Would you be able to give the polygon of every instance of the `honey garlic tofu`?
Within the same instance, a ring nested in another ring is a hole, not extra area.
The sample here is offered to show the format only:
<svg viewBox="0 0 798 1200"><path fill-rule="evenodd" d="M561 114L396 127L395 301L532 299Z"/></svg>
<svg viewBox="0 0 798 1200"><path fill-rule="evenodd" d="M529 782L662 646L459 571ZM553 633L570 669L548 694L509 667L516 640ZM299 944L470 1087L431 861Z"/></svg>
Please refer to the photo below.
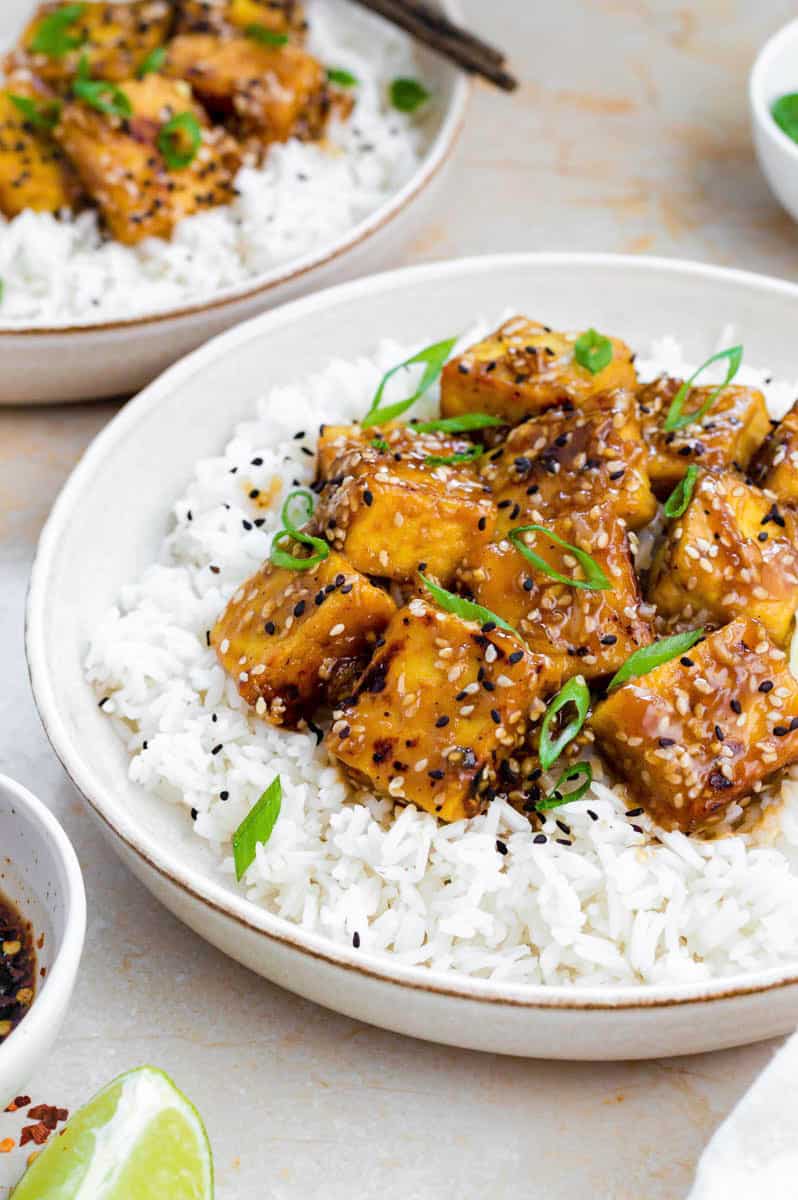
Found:
<svg viewBox="0 0 798 1200"><path fill-rule="evenodd" d="M626 531L607 506L600 506L587 513L575 513L551 522L547 528L563 541L590 555L611 586L604 590L592 590L557 581L530 562L509 540L495 541L471 558L458 574L460 590L508 622L521 634L531 651L547 657L552 663L551 677L556 685L579 673L590 681L613 674L632 653L654 640L648 609L643 605ZM584 583L587 574L572 553L537 531L523 535L524 543L562 577Z"/></svg>
<svg viewBox="0 0 798 1200"><path fill-rule="evenodd" d="M591 723L601 748L625 778L631 793L660 825L689 832L704 829L722 821L732 805L744 805L778 769L798 759L798 684L790 672L785 654L773 644L762 624L743 616L707 637L687 653L620 687L595 709Z"/></svg>
<svg viewBox="0 0 798 1200"><path fill-rule="evenodd" d="M7 69L28 68L41 79L64 93L76 74L80 60L85 56L93 78L118 82L133 77L149 55L166 41L172 21L173 7L170 0L129 0L125 3L112 3L101 0L88 0L84 3L53 2L40 5L23 33L18 49L8 55ZM64 21L59 21L59 12L64 14Z"/></svg>
<svg viewBox="0 0 798 1200"><path fill-rule="evenodd" d="M268 563L237 591L211 633L211 641L225 670L236 680L242 697L264 718L276 725L295 727L300 720L309 716L329 695L339 672L361 672L378 638L395 612L395 605L386 592L374 586L338 555L332 554L318 565L306 571L287 570Z"/></svg>
<svg viewBox="0 0 798 1200"><path fill-rule="evenodd" d="M756 455L751 466L751 475L754 482L763 488L773 492L782 502L793 506L798 505L798 400L772 431Z"/></svg>
<svg viewBox="0 0 798 1200"><path fill-rule="evenodd" d="M707 412L700 420L676 431L665 432L663 427L668 411L682 384L681 380L663 376L640 389L638 396L641 429L649 452L648 467L653 490L661 499L665 499L682 478L687 467L692 464L712 470L734 469L745 471L754 453L771 428L763 393L755 389L741 386L726 386ZM688 391L684 406L684 413L696 412L716 392L717 387L693 387Z"/></svg>
<svg viewBox="0 0 798 1200"><path fill-rule="evenodd" d="M448 822L475 815L494 792L501 791L501 766L523 742L530 722L541 716L545 706L539 696L545 661L529 653L515 637L496 627L483 627L437 608L416 597L396 613L384 636L384 640L359 684L351 703L336 714L326 741L329 749L348 769L357 784L398 801L412 803Z"/></svg>
<svg viewBox="0 0 798 1200"><path fill-rule="evenodd" d="M428 459L451 457L474 453L474 444L465 437L437 432L417 432L411 424L396 422L379 427L364 428L358 424L350 425L323 425L320 430L317 449L318 461L318 480L328 481L347 464L343 461L348 455L366 452L374 462L388 464L402 462L423 468L429 466ZM475 465L461 462L456 464L459 474L472 479L477 478Z"/></svg>
<svg viewBox="0 0 798 1200"><path fill-rule="evenodd" d="M369 443L352 449L329 464L330 476L321 488L315 520L318 528L328 542L362 572L402 582L412 582L422 563L427 572L446 585L468 552L490 540L496 520L496 509L486 487L479 482L471 464L435 465L426 463L426 455L414 457L390 450L386 452ZM446 451L447 439L428 440L425 445Z"/></svg>
<svg viewBox="0 0 798 1200"><path fill-rule="evenodd" d="M730 473L717 475L701 474L684 515L670 523L653 559L647 597L656 607L660 616L676 629L705 624L721 625L739 615L746 614L760 620L776 643L782 647L788 639L798 604L798 526L795 515L786 508L780 508L774 497L744 482L738 475Z"/></svg>
<svg viewBox="0 0 798 1200"><path fill-rule="evenodd" d="M279 36L284 35L300 38L306 33L307 25L303 5L296 0L179 0L177 31L181 33L208 33L221 34L244 30L254 26Z"/></svg>
<svg viewBox="0 0 798 1200"><path fill-rule="evenodd" d="M506 322L494 333L449 362L444 369L441 382L441 412L446 418L472 412L485 412L515 425L545 409L569 400L578 406L588 397L598 392L619 387L634 388L637 381L632 351L619 339L610 339L613 360L595 374L575 360L575 347L579 333L562 333L519 315Z"/></svg>
<svg viewBox="0 0 798 1200"><path fill-rule="evenodd" d="M306 140L318 139L323 135L331 105L326 72L320 63L299 46L291 43L281 46L268 45L246 36L222 38L207 34L185 34L171 41L165 72L173 77L187 80L210 112L230 122L240 140L262 147L294 137Z"/></svg>
<svg viewBox="0 0 798 1200"><path fill-rule="evenodd" d="M39 96L34 90L14 81L8 90L0 91L0 212L10 219L27 209L39 212L59 213L63 209L75 209L80 197L80 188L76 177L59 146L53 139L47 127L40 124L46 113L57 111L47 106L52 102L45 96ZM20 108L18 100L34 104L37 117L33 120Z"/></svg>
<svg viewBox="0 0 798 1200"><path fill-rule="evenodd" d="M131 246L150 236L169 238L176 224L186 216L232 201L240 158L238 145L222 128L210 127L203 111L194 101L188 84L151 74L142 80L127 80L121 89L132 110L129 119L102 113L77 100L65 105L54 135L75 166L85 190L98 206L114 239ZM161 147L163 131L172 120L189 116L201 137L197 146L191 147L192 135L178 128L174 136L180 155L185 154L184 143L196 151L189 164L179 167L170 164Z"/></svg>
<svg viewBox="0 0 798 1200"><path fill-rule="evenodd" d="M496 531L503 537L511 527L532 522L542 523L568 512L587 511L599 504L609 505L614 519L623 519L631 530L642 527L655 516L657 505L649 484L647 454L641 438L634 394L621 390L589 397L580 408L570 403L548 411L515 428L503 445L489 452L482 461L481 475L493 490L500 514Z"/></svg>

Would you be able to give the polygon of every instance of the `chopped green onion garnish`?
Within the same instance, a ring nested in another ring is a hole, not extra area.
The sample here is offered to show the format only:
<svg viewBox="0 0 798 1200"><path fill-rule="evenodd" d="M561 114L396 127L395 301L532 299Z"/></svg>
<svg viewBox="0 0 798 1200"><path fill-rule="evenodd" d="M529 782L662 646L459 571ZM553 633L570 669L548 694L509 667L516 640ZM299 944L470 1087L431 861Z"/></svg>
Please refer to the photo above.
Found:
<svg viewBox="0 0 798 1200"><path fill-rule="evenodd" d="M539 759L544 770L548 770L555 763L566 746L577 736L585 722L590 704L590 693L583 676L577 675L568 681L549 705L542 721L539 750ZM552 741L550 732L553 721L559 712L571 703L576 707L576 715L561 731L558 737Z"/></svg>
<svg viewBox="0 0 798 1200"><path fill-rule="evenodd" d="M125 92L114 83L107 80L92 80L79 73L72 86L73 94L94 109L104 114L126 119L132 115L132 107L129 99Z"/></svg>
<svg viewBox="0 0 798 1200"><path fill-rule="evenodd" d="M483 428L500 426L507 423L500 418L482 413L468 413L461 416L437 419L412 425L413 430L418 433L445 432L454 434L478 430Z"/></svg>
<svg viewBox="0 0 798 1200"><path fill-rule="evenodd" d="M399 77L392 82L390 88L390 97L393 107L402 112L409 113L415 112L430 99L430 92L418 81L412 78Z"/></svg>
<svg viewBox="0 0 798 1200"><path fill-rule="evenodd" d="M576 340L574 348L574 355L577 362L592 374L597 374L609 365L613 358L613 348L610 340L592 328L584 333Z"/></svg>
<svg viewBox="0 0 798 1200"><path fill-rule="evenodd" d="M187 111L176 115L163 125L158 135L157 145L170 169L177 170L186 168L194 161L202 143L202 129L199 121L195 114Z"/></svg>
<svg viewBox="0 0 798 1200"><path fill-rule="evenodd" d="M531 524L513 528L507 536L515 548L535 567L556 581L578 589L593 590L612 590L612 584L601 567L588 553L569 543L541 525ZM535 532L541 534L573 555L587 576L586 580L578 580L557 571L539 555L533 552L524 541L522 535L529 532Z"/></svg>
<svg viewBox="0 0 798 1200"><path fill-rule="evenodd" d="M270 554L272 564L285 569L302 571L311 569L318 565L329 556L330 550L324 539L310 535L298 527L299 523L303 524L310 520L314 510L314 502L312 494L308 490L301 489L290 492L282 506L281 517L284 527L273 538ZM285 540L313 548L315 553L307 557L301 558L283 548ZM302 511L297 516L293 515L301 504Z"/></svg>
<svg viewBox="0 0 798 1200"><path fill-rule="evenodd" d="M137 77L141 79L151 74L160 72L167 58L167 49L163 46L159 46L154 49L148 54L140 65L136 73Z"/></svg>
<svg viewBox="0 0 798 1200"><path fill-rule="evenodd" d="M245 35L263 45L278 47L284 46L288 43L289 39L287 34L270 30L262 24L253 23L245 27Z"/></svg>
<svg viewBox="0 0 798 1200"><path fill-rule="evenodd" d="M513 627L492 611L476 603L454 594L434 583L426 577L423 573L419 572L419 578L426 588L442 609L459 617L464 620L477 622L481 626L499 627L523 641L518 633Z"/></svg>
<svg viewBox="0 0 798 1200"><path fill-rule="evenodd" d="M86 8L86 3L77 3L63 6L45 17L35 34L31 46L33 53L57 59L65 57L70 51L77 49L83 44L83 38L69 35L68 31L82 16Z"/></svg>
<svg viewBox="0 0 798 1200"><path fill-rule="evenodd" d="M383 377L373 399L371 408L360 423L365 428L386 423L400 416L417 402L437 380L457 340L456 337L430 345L388 371ZM416 364L425 364L425 369L416 391L408 399L380 408L386 386L391 378L399 372Z"/></svg>
<svg viewBox="0 0 798 1200"><path fill-rule="evenodd" d="M716 354L707 359L679 389L670 406L663 426L664 432L672 432L683 428L702 419L712 406L725 387L729 385L737 374L743 357L743 345L737 345ZM683 414L682 411L690 390L698 376L710 365L724 359L728 360L727 374L723 382L695 412Z"/></svg>
<svg viewBox="0 0 798 1200"><path fill-rule="evenodd" d="M51 131L58 122L61 111L61 102L57 100L44 101L41 106L30 98L9 93L9 98L32 126L47 131Z"/></svg>
<svg viewBox="0 0 798 1200"><path fill-rule="evenodd" d="M630 679L642 676L678 656L684 654L703 638L705 632L703 628L667 637L634 652L619 669L609 683L608 690L618 686Z"/></svg>
<svg viewBox="0 0 798 1200"><path fill-rule="evenodd" d="M482 446L473 446L468 450L451 454L446 456L429 455L425 457L425 464L430 466L445 465L451 465L473 461L478 458L483 454L484 450Z"/></svg>
<svg viewBox="0 0 798 1200"><path fill-rule="evenodd" d="M776 123L786 135L798 143L798 91L781 96L772 106L771 113Z"/></svg>
<svg viewBox="0 0 798 1200"><path fill-rule="evenodd" d="M281 519L286 530L290 532L297 532L299 527L307 523L313 515L315 505L312 493L304 488L292 491L288 494L281 510ZM293 511L301 506L302 510L297 517L293 517Z"/></svg>
<svg viewBox="0 0 798 1200"><path fill-rule="evenodd" d="M327 75L329 81L341 87L353 87L359 84L358 78L353 74L345 69L337 68L328 68Z"/></svg>
<svg viewBox="0 0 798 1200"><path fill-rule="evenodd" d="M678 483L665 503L663 511L665 516L670 519L679 518L684 514L691 500L699 470L695 465L690 465L687 470L682 480Z"/></svg>
<svg viewBox="0 0 798 1200"><path fill-rule="evenodd" d="M375 438L369 443L372 447L377 449L382 452L386 452L390 450L388 442L380 438Z"/></svg>
<svg viewBox="0 0 798 1200"><path fill-rule="evenodd" d="M567 768L560 776L553 790L537 803L535 807L539 811L555 809L580 799L586 794L592 784L592 767L590 763L584 762L579 762ZM584 781L574 790L563 794L562 789L565 784L581 777Z"/></svg>
<svg viewBox="0 0 798 1200"><path fill-rule="evenodd" d="M271 836L281 811L282 797L281 777L278 775L260 797L233 835L232 843L237 880L240 882L249 867L255 859L257 844L267 844Z"/></svg>

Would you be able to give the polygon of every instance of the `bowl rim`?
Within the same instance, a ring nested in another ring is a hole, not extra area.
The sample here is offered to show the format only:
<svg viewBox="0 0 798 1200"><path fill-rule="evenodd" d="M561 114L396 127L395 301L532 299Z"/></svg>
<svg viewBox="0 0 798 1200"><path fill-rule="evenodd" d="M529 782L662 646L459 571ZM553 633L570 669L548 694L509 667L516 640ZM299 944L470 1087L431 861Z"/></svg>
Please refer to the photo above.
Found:
<svg viewBox="0 0 798 1200"><path fill-rule="evenodd" d="M749 102L756 125L768 139L774 147L798 166L798 144L789 137L777 124L765 99L765 86L773 58L783 49L785 43L795 41L796 69L796 91L798 91L798 18L795 18L776 31L764 44L757 55L749 75Z"/></svg>
<svg viewBox="0 0 798 1200"><path fill-rule="evenodd" d="M332 287L266 312L223 333L172 366L117 413L92 442L66 482L41 533L30 578L26 609L26 655L33 694L45 731L68 776L101 822L147 872L153 872L186 896L240 926L245 932L262 936L300 954L376 982L499 1008L598 1010L645 1010L699 1002L706 1003L798 985L798 961L712 980L672 985L608 985L585 987L498 982L393 962L387 957L337 944L323 935L309 932L232 891L225 883L184 862L139 827L128 812L112 813L89 763L67 730L53 687L46 654L47 603L53 559L73 505L80 503L85 483L90 485L93 468L134 433L139 420L150 415L174 386L200 372L219 355L258 335L265 335L297 320L308 320L319 309L391 289L410 280L420 286L445 278L469 277L509 267L541 265L577 268L603 267L623 272L646 273L653 271L758 289L798 302L798 286L784 280L750 272L670 258L575 252L529 252L472 257L403 268Z"/></svg>
<svg viewBox="0 0 798 1200"><path fill-rule="evenodd" d="M449 64L443 66L452 73L451 95L443 110L443 118L437 132L412 175L399 190L393 193L372 212L329 243L220 290L207 300L132 317L97 323L41 326L0 326L0 346L3 339L19 338L30 339L61 336L101 335L130 330L151 329L171 321L187 320L262 296L299 280L314 271L345 257L390 225L426 191L450 159L462 133L473 82L464 72ZM446 15L456 21L462 18L459 0L438 0Z"/></svg>
<svg viewBox="0 0 798 1200"><path fill-rule="evenodd" d="M37 988L34 1000L29 1011L0 1047L0 1074L15 1075L22 1064L37 1052L36 1043L41 1042L41 1051L49 1043L59 1023L59 1012L72 991L82 955L86 932L87 910L85 887L79 862L72 844L60 823L41 800L25 787L6 775L0 773L0 790L31 818L43 844L47 844L63 869L66 887L63 897L65 907L63 936L57 946L45 978Z"/></svg>

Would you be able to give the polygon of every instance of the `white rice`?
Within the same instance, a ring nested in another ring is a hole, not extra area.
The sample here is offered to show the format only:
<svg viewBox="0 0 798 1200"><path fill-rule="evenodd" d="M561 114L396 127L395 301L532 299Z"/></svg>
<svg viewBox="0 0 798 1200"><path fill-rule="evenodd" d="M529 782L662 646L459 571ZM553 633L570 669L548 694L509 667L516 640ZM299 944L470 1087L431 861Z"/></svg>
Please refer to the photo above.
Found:
<svg viewBox="0 0 798 1200"><path fill-rule="evenodd" d="M262 168L242 168L236 181L240 194L233 203L181 221L170 241L152 238L133 248L103 238L96 213L90 210L68 219L28 211L9 221L0 216L0 278L4 283L0 309L0 326L72 325L127 318L201 302L222 290L330 244L373 212L406 183L418 167L429 140L426 130L434 102L421 120L393 110L387 97L391 79L421 74L408 37L344 0L310 0L308 11L311 28L309 48L326 66L346 69L358 77L355 111L348 122L334 122L325 145L294 141L272 147Z"/></svg>
<svg viewBox="0 0 798 1200"><path fill-rule="evenodd" d="M220 870L235 889L230 835L276 774L283 780L283 806L276 828L244 878L247 896L282 917L346 945L358 934L363 949L397 960L489 978L548 984L652 984L699 980L798 960L798 784L789 778L782 784L783 807L773 804L766 815L772 838L739 835L711 843L669 832L652 841L623 815L631 803L623 788L595 783L586 798L550 814L543 828L549 840L538 845L527 821L500 799L476 819L446 826L422 811L355 794L311 735L280 731L253 717L206 643L206 635L231 594L266 559L283 497L295 483L312 480L314 436L320 422L350 420L364 413L382 372L407 356L409 350L385 343L373 360L339 361L295 386L275 388L263 398L252 420L236 428L223 456L198 462L194 479L174 508L174 527L156 564L126 590L98 629L87 658L87 674L131 754L130 778L157 797L195 813L194 831L217 851ZM663 369L684 377L693 369L672 339L663 339L638 361L642 379ZM775 415L783 413L796 395L796 383L771 382L767 373L745 366L739 379L764 388ZM276 476L281 492L266 513L247 499L252 486L266 491ZM257 517L266 517L262 528L243 529ZM633 822L647 832L651 824L642 816ZM305 437L296 439L299 412ZM497 851L497 837L507 846L506 856Z"/></svg>

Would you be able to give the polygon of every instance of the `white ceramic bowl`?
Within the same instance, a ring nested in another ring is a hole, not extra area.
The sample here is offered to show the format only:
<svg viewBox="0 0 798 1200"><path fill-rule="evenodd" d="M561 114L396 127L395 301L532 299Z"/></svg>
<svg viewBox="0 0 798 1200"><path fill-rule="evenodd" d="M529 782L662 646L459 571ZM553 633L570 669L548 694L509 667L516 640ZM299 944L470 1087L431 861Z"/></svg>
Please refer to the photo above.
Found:
<svg viewBox="0 0 798 1200"><path fill-rule="evenodd" d="M430 342L508 309L524 311L564 328L595 326L616 331L635 346L668 331L682 340L690 356L700 362L715 348L722 326L731 320L750 360L787 376L796 374L794 330L798 324L798 288L776 280L675 261L591 255L516 255L432 265L378 276L302 300L230 332L171 369L120 413L90 447L59 498L41 538L29 595L27 652L36 702L54 748L123 859L154 894L199 934L254 970L303 996L374 1024L429 1039L490 1051L532 1056L599 1059L649 1057L706 1050L773 1036L798 1024L798 964L695 986L573 988L532 986L465 978L394 963L306 932L254 905L221 876L182 811L156 802L129 781L127 755L84 680L81 661L99 617L156 556L170 521L170 509L193 472L195 460L220 452L236 422L249 416L266 383L276 385L322 368L334 356L353 358L370 351L386 333L407 344Z"/></svg>
<svg viewBox="0 0 798 1200"><path fill-rule="evenodd" d="M67 1012L83 948L86 924L86 900L81 872L76 855L64 831L48 809L28 791L5 776L0 776L0 889L32 924L36 939L43 937L42 948L37 951L39 967L46 968L45 977L38 982L36 997L28 1013L0 1047L0 1110L21 1091L39 1063L45 1060L55 1042Z"/></svg>
<svg viewBox="0 0 798 1200"><path fill-rule="evenodd" d="M758 55L750 76L749 97L754 142L760 166L778 200L794 219L798 220L798 145L782 131L773 118L771 111L773 103L784 94L798 91L798 18L784 27L767 42Z"/></svg>
<svg viewBox="0 0 798 1200"><path fill-rule="evenodd" d="M362 276L393 262L421 229L464 123L469 86L466 76L447 61L418 47L419 71L437 98L429 119L429 144L420 165L408 182L362 221L331 243L216 294L211 300L172 311L104 324L42 329L0 329L0 404L56 404L127 395L141 388L173 362L222 331L269 308L336 283ZM0 13L0 44L19 22L20 10L29 11L34 0L12 0L12 14ZM440 7L454 20L462 18L457 0L440 0Z"/></svg>

